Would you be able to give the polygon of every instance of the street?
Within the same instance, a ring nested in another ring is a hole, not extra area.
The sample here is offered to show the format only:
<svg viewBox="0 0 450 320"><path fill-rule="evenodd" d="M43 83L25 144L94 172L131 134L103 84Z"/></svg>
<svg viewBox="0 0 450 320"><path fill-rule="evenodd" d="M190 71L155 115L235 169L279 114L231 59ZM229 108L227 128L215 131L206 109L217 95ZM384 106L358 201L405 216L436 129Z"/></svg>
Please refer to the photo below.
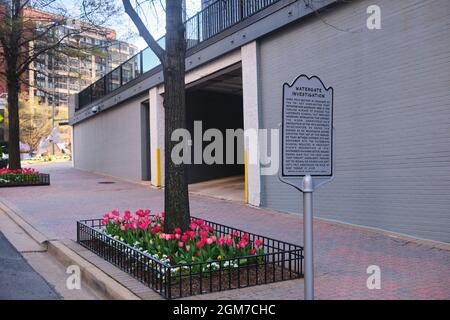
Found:
<svg viewBox="0 0 450 320"><path fill-rule="evenodd" d="M25 260L22 256L10 243L0 231L0 300L53 300L60 299L59 295L49 285Z"/></svg>

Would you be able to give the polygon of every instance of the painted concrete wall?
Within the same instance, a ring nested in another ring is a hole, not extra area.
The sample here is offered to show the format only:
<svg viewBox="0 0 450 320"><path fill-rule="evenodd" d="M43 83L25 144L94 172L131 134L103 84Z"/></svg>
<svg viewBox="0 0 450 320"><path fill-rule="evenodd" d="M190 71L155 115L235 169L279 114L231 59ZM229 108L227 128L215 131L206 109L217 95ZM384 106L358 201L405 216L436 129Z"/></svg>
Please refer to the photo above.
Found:
<svg viewBox="0 0 450 320"><path fill-rule="evenodd" d="M336 180L316 193L315 212L322 217L450 243L450 2L446 0L425 1L421 0L371 1L354 1L350 4L336 6L321 15L327 24L313 16L289 28L271 35L260 42L260 55L261 93L260 114L263 128L276 128L281 119L282 85L301 74L320 76L326 86L333 86L335 91L336 163ZM298 213L301 205L300 194L289 187L280 183L276 176L262 177L262 206ZM380 5L382 13L382 30L371 31L366 28L366 7L375 4Z"/></svg>
<svg viewBox="0 0 450 320"><path fill-rule="evenodd" d="M129 180L138 181L142 180L142 160L141 111L141 102L149 98L144 96L130 101L113 109L103 112L97 116L80 123L73 127L74 131L74 167L80 169L96 172Z"/></svg>

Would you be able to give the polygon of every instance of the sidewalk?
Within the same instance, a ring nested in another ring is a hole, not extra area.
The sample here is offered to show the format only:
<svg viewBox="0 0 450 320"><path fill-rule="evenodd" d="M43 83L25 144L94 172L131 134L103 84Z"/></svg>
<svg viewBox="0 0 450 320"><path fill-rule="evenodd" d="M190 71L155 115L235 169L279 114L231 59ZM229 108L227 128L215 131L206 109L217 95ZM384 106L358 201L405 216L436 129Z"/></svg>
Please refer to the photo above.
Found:
<svg viewBox="0 0 450 320"><path fill-rule="evenodd" d="M25 260L21 255L9 242L0 231L0 300L55 300L60 298L58 295L30 265Z"/></svg>
<svg viewBox="0 0 450 320"><path fill-rule="evenodd" d="M315 220L315 243L316 295L318 299L450 299L450 251L422 243L411 242L366 230ZM163 191L94 174L72 169L67 162L36 167L43 172L50 173L52 185L48 187L18 188L0 190L0 200L22 212L23 217L37 229L51 239L76 239L76 221L82 219L99 218L105 213L114 209L123 210L152 209L153 212L163 211ZM244 206L236 203L191 195L191 211L192 215L271 237L302 245L302 226L300 217ZM303 281L299 280L214 294L200 297L206 299L303 299ZM381 269L381 290L368 290L366 286L368 275L366 271L369 265L378 265ZM115 182L112 184L99 184L102 182Z"/></svg>

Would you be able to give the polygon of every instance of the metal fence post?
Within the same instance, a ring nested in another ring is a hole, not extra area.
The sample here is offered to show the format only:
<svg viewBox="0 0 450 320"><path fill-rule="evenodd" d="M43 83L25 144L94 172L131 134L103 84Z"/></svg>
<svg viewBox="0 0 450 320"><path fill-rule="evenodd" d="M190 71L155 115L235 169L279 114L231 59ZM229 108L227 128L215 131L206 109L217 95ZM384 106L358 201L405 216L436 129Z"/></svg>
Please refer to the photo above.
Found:
<svg viewBox="0 0 450 320"><path fill-rule="evenodd" d="M197 37L198 41L197 44L201 42L200 35L200 14L202 13L198 13L197 16Z"/></svg>

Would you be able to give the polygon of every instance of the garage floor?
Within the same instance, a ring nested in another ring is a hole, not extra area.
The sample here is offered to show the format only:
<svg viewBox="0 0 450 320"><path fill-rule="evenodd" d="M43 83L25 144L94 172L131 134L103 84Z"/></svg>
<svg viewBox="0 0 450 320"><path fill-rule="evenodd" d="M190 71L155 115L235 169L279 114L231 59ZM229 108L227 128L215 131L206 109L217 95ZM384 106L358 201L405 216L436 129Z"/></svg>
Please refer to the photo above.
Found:
<svg viewBox="0 0 450 320"><path fill-rule="evenodd" d="M234 177L230 177L214 180L199 183L191 184L189 188L190 193L216 198L220 199L233 201L238 202L244 202L245 182L244 176L238 176Z"/></svg>

